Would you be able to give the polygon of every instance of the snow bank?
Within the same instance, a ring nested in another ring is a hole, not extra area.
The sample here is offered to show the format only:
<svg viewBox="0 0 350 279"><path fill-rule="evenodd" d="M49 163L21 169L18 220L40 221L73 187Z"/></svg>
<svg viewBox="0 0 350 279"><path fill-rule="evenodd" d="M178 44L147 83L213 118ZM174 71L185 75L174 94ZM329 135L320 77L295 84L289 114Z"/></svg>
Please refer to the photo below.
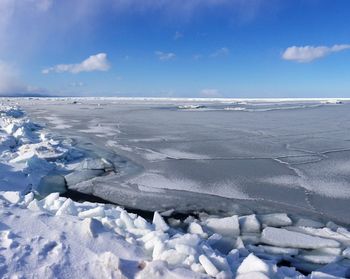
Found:
<svg viewBox="0 0 350 279"><path fill-rule="evenodd" d="M0 273L3 278L15 274L20 277L30 269L31 274L40 278L52 277L51 271L43 272L44 266L53 263L62 270L62 278L69 278L69 274L77 274L95 278L118 278L122 277L129 278L206 278L206 276L220 278L307 278L297 271L294 266L304 271L313 266L315 272L311 273L310 278L316 278L320 274L334 274L341 269L346 276L350 273L349 264L345 258L349 257L349 247L333 239L287 230L291 227L266 227L261 231L257 229L262 226L255 215L241 216L233 216L222 218L202 215L202 219L188 218L183 221L179 220L176 227L170 226L159 213L155 211L152 223L117 206L86 202L75 202L68 198L60 197L58 193L53 193L40 200L34 199L33 192L24 196L19 192L0 192L0 246L5 248ZM336 226L333 235L344 236L348 232L346 228ZM14 265L12 259L15 254L27 260L20 261L21 265ZM337 264L337 269L324 269L331 264ZM25 246L32 251L30 258L26 253ZM279 265L286 261L290 263L289 267ZM250 244L254 234L256 244ZM87 261L90 268L86 269ZM13 218L13 214L20 217Z"/></svg>

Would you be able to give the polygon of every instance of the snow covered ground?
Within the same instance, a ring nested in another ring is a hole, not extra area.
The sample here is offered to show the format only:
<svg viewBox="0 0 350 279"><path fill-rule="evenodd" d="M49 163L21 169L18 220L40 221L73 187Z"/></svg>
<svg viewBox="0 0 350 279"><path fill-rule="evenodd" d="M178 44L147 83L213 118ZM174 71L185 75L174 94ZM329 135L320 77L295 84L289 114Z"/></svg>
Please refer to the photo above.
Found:
<svg viewBox="0 0 350 279"><path fill-rule="evenodd" d="M346 278L350 276L350 231L345 227L326 220L279 212L266 214L252 212L222 215L211 215L201 212L194 213L186 218L180 218L171 211L155 212L152 221L114 205L86 202L77 202L59 195L56 191L64 191L67 182L94 174L103 177L113 176L109 160L87 158L83 151L74 147L69 139L55 136L45 128L32 122L19 107L2 105L0 109L0 174L0 278L7 278L206 278L210 277L221 278ZM176 158L191 157L193 153L179 153L175 150L163 149L164 153ZM68 124L53 118L59 126ZM152 177L147 183L156 182L157 177ZM50 192L50 185L56 188ZM200 155L199 160L206 160Z"/></svg>

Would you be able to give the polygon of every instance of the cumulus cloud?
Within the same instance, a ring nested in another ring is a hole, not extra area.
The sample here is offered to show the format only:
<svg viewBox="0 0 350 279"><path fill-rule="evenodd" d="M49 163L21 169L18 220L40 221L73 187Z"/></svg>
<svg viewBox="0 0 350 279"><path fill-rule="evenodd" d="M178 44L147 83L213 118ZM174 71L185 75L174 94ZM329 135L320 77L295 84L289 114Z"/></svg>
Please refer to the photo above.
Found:
<svg viewBox="0 0 350 279"><path fill-rule="evenodd" d="M228 56L230 52L228 48L227 47L223 47L219 49L212 53L212 54L209 56L214 58L219 57Z"/></svg>
<svg viewBox="0 0 350 279"><path fill-rule="evenodd" d="M350 45L348 44L343 44L339 45L334 45L330 47L324 46L300 46L302 47L295 46L289 47L283 52L282 57L284 60L295 61L301 63L306 63L326 56L330 54L348 49L350 49Z"/></svg>
<svg viewBox="0 0 350 279"><path fill-rule="evenodd" d="M80 63L74 64L62 64L56 65L52 67L44 69L42 72L43 74L47 74L51 72L61 73L64 72L68 72L76 74L82 72L101 71L105 71L109 70L110 66L110 64L105 53L98 53L100 54L93 55L89 57Z"/></svg>
<svg viewBox="0 0 350 279"><path fill-rule="evenodd" d="M174 59L177 56L174 53L170 52L168 53L160 51L156 51L155 54L159 59L159 60L164 61L166 61Z"/></svg>

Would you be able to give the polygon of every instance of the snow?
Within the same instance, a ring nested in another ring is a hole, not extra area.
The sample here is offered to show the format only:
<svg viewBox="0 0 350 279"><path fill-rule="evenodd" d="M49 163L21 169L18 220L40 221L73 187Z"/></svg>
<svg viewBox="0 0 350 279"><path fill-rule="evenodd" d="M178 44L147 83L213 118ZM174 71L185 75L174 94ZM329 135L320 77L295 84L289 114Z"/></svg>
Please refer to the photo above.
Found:
<svg viewBox="0 0 350 279"><path fill-rule="evenodd" d="M155 210L152 221L116 205L74 201L60 195L68 184L79 183L114 170L113 164L104 158L81 158L71 145L55 138L41 127L31 122L24 112L17 107L0 106L1 119L0 124L0 169L2 177L0 187L0 278L184 278L333 278L348 277L350 273L350 234L349 229L328 221L326 227L322 221L283 213L260 214L254 213L229 213L225 216L215 216L203 213L195 214L183 220L175 219L176 208L160 214ZM306 277L296 269L312 272Z"/></svg>
<svg viewBox="0 0 350 279"><path fill-rule="evenodd" d="M41 200L35 200L32 194L23 196L18 192L0 192L1 205L0 246L6 247L3 263L6 267L6 271L1 271L3 276L16 274L19 276L31 267L31 273L41 278L53 277L50 270L43 272L44 264L60 269L63 274L85 274L85 277L116 278L122 275L128 278L144 278L148 276L154 278L205 278L205 274L218 278L283 278L289 274L287 278L304 278L292 267L276 267L274 260L283 259L270 257L268 255L287 255L303 262L322 265L340 260L342 255L346 255L339 243L331 239L322 238L299 233L280 228L267 227L262 232L261 241L275 245L271 247L263 244L256 246L240 244L236 244L241 251L234 249L226 253L219 252L201 229L206 226L209 220L215 220L214 224L226 234L229 233L233 240L232 227L217 226L223 218L211 217L201 220L190 218L188 227L203 234L188 232L170 227L159 213L155 212L152 224L140 216L129 213L120 207L86 202L79 203L66 198L60 197L58 193L53 193ZM12 258L15 253L23 258L20 266L12 265ZM29 247L34 252L29 257L21 247ZM228 216L228 221L239 220L235 214L233 218ZM220 239L225 236L207 231L212 236L218 235ZM14 205L8 197L17 197ZM25 239L31 240L30 244L23 244ZM252 249L250 253L243 253L244 249ZM70 278L62 274L62 278ZM38 260L32 255L38 255ZM85 268L89 261L89 268Z"/></svg>

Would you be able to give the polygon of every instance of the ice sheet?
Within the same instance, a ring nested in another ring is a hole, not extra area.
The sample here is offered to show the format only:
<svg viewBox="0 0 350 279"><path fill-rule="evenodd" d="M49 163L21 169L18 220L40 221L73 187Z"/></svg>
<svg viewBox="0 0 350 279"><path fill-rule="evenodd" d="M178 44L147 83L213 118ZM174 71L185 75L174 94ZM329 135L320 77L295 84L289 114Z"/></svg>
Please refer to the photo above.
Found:
<svg viewBox="0 0 350 279"><path fill-rule="evenodd" d="M147 189L157 176L158 184L152 188L166 188L195 193L206 193L227 198L255 200L264 205L270 203L273 208L299 208L301 212L313 212L343 222L350 223L347 206L350 195L349 166L350 139L347 133L350 121L350 105L347 100L327 99L270 99L262 100L216 99L164 99L160 100L149 98L104 98L54 99L22 99L18 101L29 114L37 121L47 123L49 128L55 129L55 123L47 122L47 115L53 115L72 128L58 129L62 135L75 138L78 143L91 144L94 149L100 148L100 152L114 152L125 157L140 168L130 176L117 175L115 186L122 184ZM205 107L205 109L179 109L178 106L193 107ZM243 110L224 110L228 107L245 109ZM113 190L109 186L108 193Z"/></svg>

